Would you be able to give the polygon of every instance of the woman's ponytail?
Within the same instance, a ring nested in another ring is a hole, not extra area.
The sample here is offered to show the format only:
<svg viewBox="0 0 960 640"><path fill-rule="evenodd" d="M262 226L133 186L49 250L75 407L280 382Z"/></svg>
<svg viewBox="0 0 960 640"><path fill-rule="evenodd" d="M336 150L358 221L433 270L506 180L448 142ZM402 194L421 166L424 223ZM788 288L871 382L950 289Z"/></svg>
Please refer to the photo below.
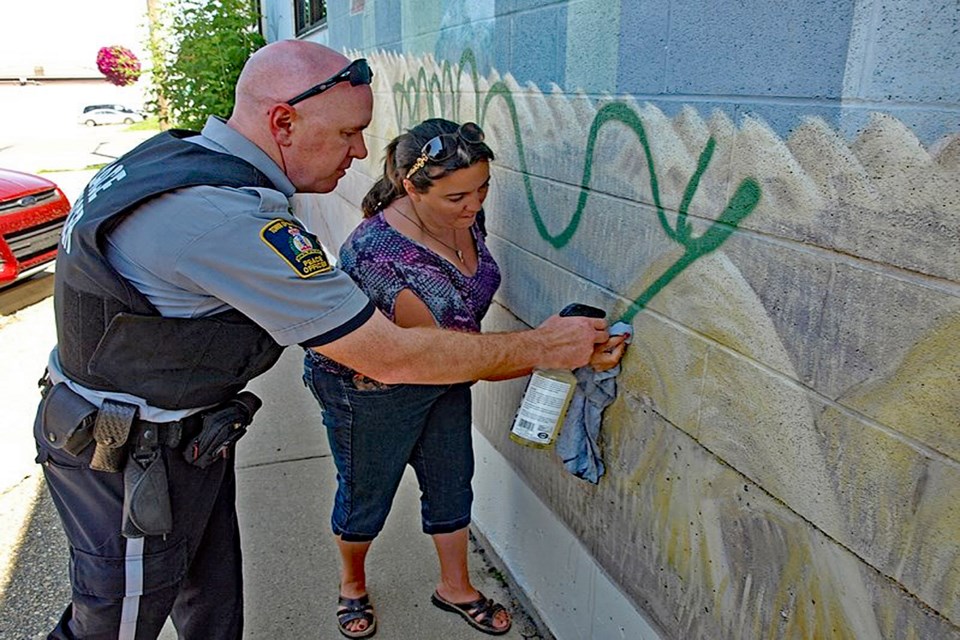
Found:
<svg viewBox="0 0 960 640"><path fill-rule="evenodd" d="M373 185L362 200L361 206L364 219L375 215L405 193L402 186L402 182L399 178L396 163L396 151L400 137L391 141L385 149L384 169L383 174Z"/></svg>

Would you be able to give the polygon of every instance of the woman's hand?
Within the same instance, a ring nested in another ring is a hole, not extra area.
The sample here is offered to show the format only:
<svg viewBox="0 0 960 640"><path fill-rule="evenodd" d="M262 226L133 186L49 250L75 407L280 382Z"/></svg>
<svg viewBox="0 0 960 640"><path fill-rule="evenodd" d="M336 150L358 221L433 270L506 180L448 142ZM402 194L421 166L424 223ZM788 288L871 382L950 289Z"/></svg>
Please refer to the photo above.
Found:
<svg viewBox="0 0 960 640"><path fill-rule="evenodd" d="M626 346L627 334L610 337L606 342L595 346L589 364L596 372L605 371L614 367L620 362L624 354Z"/></svg>

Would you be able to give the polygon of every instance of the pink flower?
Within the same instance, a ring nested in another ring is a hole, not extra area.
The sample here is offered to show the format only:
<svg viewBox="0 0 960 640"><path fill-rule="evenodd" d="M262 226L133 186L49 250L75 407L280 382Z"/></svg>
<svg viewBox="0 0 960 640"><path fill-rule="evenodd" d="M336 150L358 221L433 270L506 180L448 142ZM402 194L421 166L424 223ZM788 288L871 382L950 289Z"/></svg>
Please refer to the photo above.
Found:
<svg viewBox="0 0 960 640"><path fill-rule="evenodd" d="M141 72L140 62L132 51L119 45L102 47L97 54L97 68L105 75L109 82L119 86L124 86L132 84L138 80Z"/></svg>

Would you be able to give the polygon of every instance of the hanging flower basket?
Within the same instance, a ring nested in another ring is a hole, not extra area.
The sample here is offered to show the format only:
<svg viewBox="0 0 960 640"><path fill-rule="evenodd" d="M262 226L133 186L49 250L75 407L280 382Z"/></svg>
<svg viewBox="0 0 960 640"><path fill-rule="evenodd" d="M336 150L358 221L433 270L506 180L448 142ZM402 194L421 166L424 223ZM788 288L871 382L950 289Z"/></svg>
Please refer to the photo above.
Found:
<svg viewBox="0 0 960 640"><path fill-rule="evenodd" d="M140 63L135 54L127 48L115 45L101 48L97 55L97 66L100 72L105 75L108 81L118 86L126 86L134 83L139 79L141 71Z"/></svg>

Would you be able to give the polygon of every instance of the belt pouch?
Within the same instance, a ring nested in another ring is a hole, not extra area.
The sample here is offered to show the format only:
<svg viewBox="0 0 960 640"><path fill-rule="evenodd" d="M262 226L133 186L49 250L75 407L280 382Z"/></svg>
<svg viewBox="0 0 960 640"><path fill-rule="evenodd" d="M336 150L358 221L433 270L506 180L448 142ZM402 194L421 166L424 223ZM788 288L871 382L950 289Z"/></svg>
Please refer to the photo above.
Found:
<svg viewBox="0 0 960 640"><path fill-rule="evenodd" d="M93 429L93 437L97 444L90 463L90 468L97 471L118 472L122 470L125 456L125 447L133 421L136 415L137 407L133 405L109 400L105 400L101 405Z"/></svg>
<svg viewBox="0 0 960 640"><path fill-rule="evenodd" d="M160 449L156 427L144 427L140 437L124 468L124 495L122 533L125 537L132 538L142 537L146 535L164 535L171 532L173 527L166 465Z"/></svg>
<svg viewBox="0 0 960 640"><path fill-rule="evenodd" d="M56 383L44 396L40 413L40 433L36 435L44 441L46 445L54 449L61 449L76 457L89 445L93 438L92 427L97 407L76 393L64 383Z"/></svg>

